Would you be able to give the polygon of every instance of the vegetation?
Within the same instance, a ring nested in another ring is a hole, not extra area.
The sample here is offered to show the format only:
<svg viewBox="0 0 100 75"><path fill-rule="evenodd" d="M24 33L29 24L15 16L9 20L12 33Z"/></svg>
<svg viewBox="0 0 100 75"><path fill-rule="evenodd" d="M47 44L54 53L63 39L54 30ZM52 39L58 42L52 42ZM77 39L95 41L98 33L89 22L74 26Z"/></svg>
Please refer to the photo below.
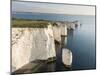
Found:
<svg viewBox="0 0 100 75"><path fill-rule="evenodd" d="M35 20L31 20L27 19L29 20L25 19L20 19L12 18L12 27L26 27L39 28L46 28L49 24L49 22L47 21Z"/></svg>
<svg viewBox="0 0 100 75"><path fill-rule="evenodd" d="M53 27L54 26L58 26L59 25L55 22L52 22Z"/></svg>
<svg viewBox="0 0 100 75"><path fill-rule="evenodd" d="M50 23L52 24L50 25L57 26L57 23L53 21L43 20L39 20L27 19L23 19L19 18L21 19L13 17L12 20L12 27L20 27L25 28L25 27L38 28L46 28L49 24Z"/></svg>

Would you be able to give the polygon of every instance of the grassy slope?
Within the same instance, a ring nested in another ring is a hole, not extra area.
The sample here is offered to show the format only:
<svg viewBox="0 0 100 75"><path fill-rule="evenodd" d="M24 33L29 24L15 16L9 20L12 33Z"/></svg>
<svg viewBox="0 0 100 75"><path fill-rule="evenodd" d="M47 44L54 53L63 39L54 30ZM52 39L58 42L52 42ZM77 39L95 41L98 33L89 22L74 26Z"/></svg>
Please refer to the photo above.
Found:
<svg viewBox="0 0 100 75"><path fill-rule="evenodd" d="M50 25L57 26L56 22L52 21L44 20L38 20L26 19L22 19L12 18L12 27L20 27L25 28L25 27L38 28L46 28L49 24L50 23L52 24Z"/></svg>
<svg viewBox="0 0 100 75"><path fill-rule="evenodd" d="M12 27L26 27L39 28L44 28L48 26L49 24L48 23L50 22L46 21L41 21L29 20L12 20Z"/></svg>

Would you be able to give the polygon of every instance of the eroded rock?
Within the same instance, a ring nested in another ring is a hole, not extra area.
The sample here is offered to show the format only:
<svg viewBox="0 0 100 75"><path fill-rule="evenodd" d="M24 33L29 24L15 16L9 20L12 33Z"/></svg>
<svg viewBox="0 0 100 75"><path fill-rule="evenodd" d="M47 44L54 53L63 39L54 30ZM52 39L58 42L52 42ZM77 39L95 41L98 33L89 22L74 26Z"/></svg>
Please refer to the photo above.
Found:
<svg viewBox="0 0 100 75"><path fill-rule="evenodd" d="M71 50L67 49L68 48L63 48L62 51L62 61L65 66L68 67L72 65L72 54Z"/></svg>
<svg viewBox="0 0 100 75"><path fill-rule="evenodd" d="M48 26L48 28L12 28L12 66L14 66L14 70L12 71L14 71L18 69L24 65L32 61L37 60L47 60L49 58L56 57L55 47L54 40L53 31L51 26Z"/></svg>

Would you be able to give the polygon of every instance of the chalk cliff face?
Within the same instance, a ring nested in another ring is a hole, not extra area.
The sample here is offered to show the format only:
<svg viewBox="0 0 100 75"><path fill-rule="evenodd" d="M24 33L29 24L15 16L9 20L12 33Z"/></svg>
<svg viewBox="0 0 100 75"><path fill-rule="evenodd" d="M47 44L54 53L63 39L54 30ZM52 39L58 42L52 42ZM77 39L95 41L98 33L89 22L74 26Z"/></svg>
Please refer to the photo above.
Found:
<svg viewBox="0 0 100 75"><path fill-rule="evenodd" d="M58 26L53 26L53 30L54 38L57 42L61 42L61 28Z"/></svg>
<svg viewBox="0 0 100 75"><path fill-rule="evenodd" d="M66 22L67 28L67 29L71 30L69 29L75 30L76 27L80 27L80 25L79 21L74 21L72 22Z"/></svg>
<svg viewBox="0 0 100 75"><path fill-rule="evenodd" d="M53 30L54 38L55 40L61 43L61 36L67 36L67 27L66 23L56 22L58 24L55 26L53 26Z"/></svg>
<svg viewBox="0 0 100 75"><path fill-rule="evenodd" d="M68 29L71 30L69 29L73 29L74 31L75 27L75 24L72 22L67 22L66 24Z"/></svg>
<svg viewBox="0 0 100 75"><path fill-rule="evenodd" d="M55 43L54 40L58 41L59 43L64 42L62 43L67 43L67 39L63 40L61 39L64 38L66 35L67 37L67 29L68 25L66 24L69 24L69 26L72 24L68 23L55 22L58 24L54 26L50 24L49 24L47 28L19 28L21 27L12 28L12 71L14 71L20 68L26 64L32 61L37 60L47 60L49 58L56 57L55 47Z"/></svg>
<svg viewBox="0 0 100 75"><path fill-rule="evenodd" d="M32 61L40 59L38 60L47 60L49 58L55 57L56 55L55 50L54 37L52 29L52 26L48 26L48 28L12 28L12 70L14 71L21 67L22 66Z"/></svg>

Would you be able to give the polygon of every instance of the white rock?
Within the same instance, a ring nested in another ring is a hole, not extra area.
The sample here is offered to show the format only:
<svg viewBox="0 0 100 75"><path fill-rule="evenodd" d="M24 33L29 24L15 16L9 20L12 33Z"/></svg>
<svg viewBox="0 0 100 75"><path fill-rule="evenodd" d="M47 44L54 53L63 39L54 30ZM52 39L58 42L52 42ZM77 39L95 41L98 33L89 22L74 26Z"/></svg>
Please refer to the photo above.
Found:
<svg viewBox="0 0 100 75"><path fill-rule="evenodd" d="M75 24L73 23L71 23L71 29L75 30L73 29L75 29Z"/></svg>
<svg viewBox="0 0 100 75"><path fill-rule="evenodd" d="M74 31L75 27L75 23L71 22L66 22L67 28L69 29L73 29Z"/></svg>
<svg viewBox="0 0 100 75"><path fill-rule="evenodd" d="M53 32L52 27L49 26L48 28L12 28L12 70L14 71L18 69L24 65L30 62L38 59L41 60L47 60L47 59L52 57L56 57L55 47L54 40Z"/></svg>
<svg viewBox="0 0 100 75"><path fill-rule="evenodd" d="M71 66L72 62L72 53L69 49L63 48L62 51L62 60L63 64L67 67L67 66Z"/></svg>
<svg viewBox="0 0 100 75"><path fill-rule="evenodd" d="M63 36L67 36L67 25L66 24L62 24L61 27L61 35Z"/></svg>
<svg viewBox="0 0 100 75"><path fill-rule="evenodd" d="M53 26L53 30L54 38L56 41L61 42L61 28L58 26Z"/></svg>
<svg viewBox="0 0 100 75"><path fill-rule="evenodd" d="M67 27L66 23L63 23L57 22L57 26L53 26L53 30L54 38L56 41L61 42L61 36L67 36Z"/></svg>
<svg viewBox="0 0 100 75"><path fill-rule="evenodd" d="M12 70L14 71L18 69L24 65L30 62L38 59L41 60L47 60L47 59L52 57L56 57L55 46L54 39L55 39L60 42L61 42L61 35L67 35L67 26L66 28L65 24L59 23L58 26L53 26L53 28L50 24L48 27L49 28L12 28Z"/></svg>

